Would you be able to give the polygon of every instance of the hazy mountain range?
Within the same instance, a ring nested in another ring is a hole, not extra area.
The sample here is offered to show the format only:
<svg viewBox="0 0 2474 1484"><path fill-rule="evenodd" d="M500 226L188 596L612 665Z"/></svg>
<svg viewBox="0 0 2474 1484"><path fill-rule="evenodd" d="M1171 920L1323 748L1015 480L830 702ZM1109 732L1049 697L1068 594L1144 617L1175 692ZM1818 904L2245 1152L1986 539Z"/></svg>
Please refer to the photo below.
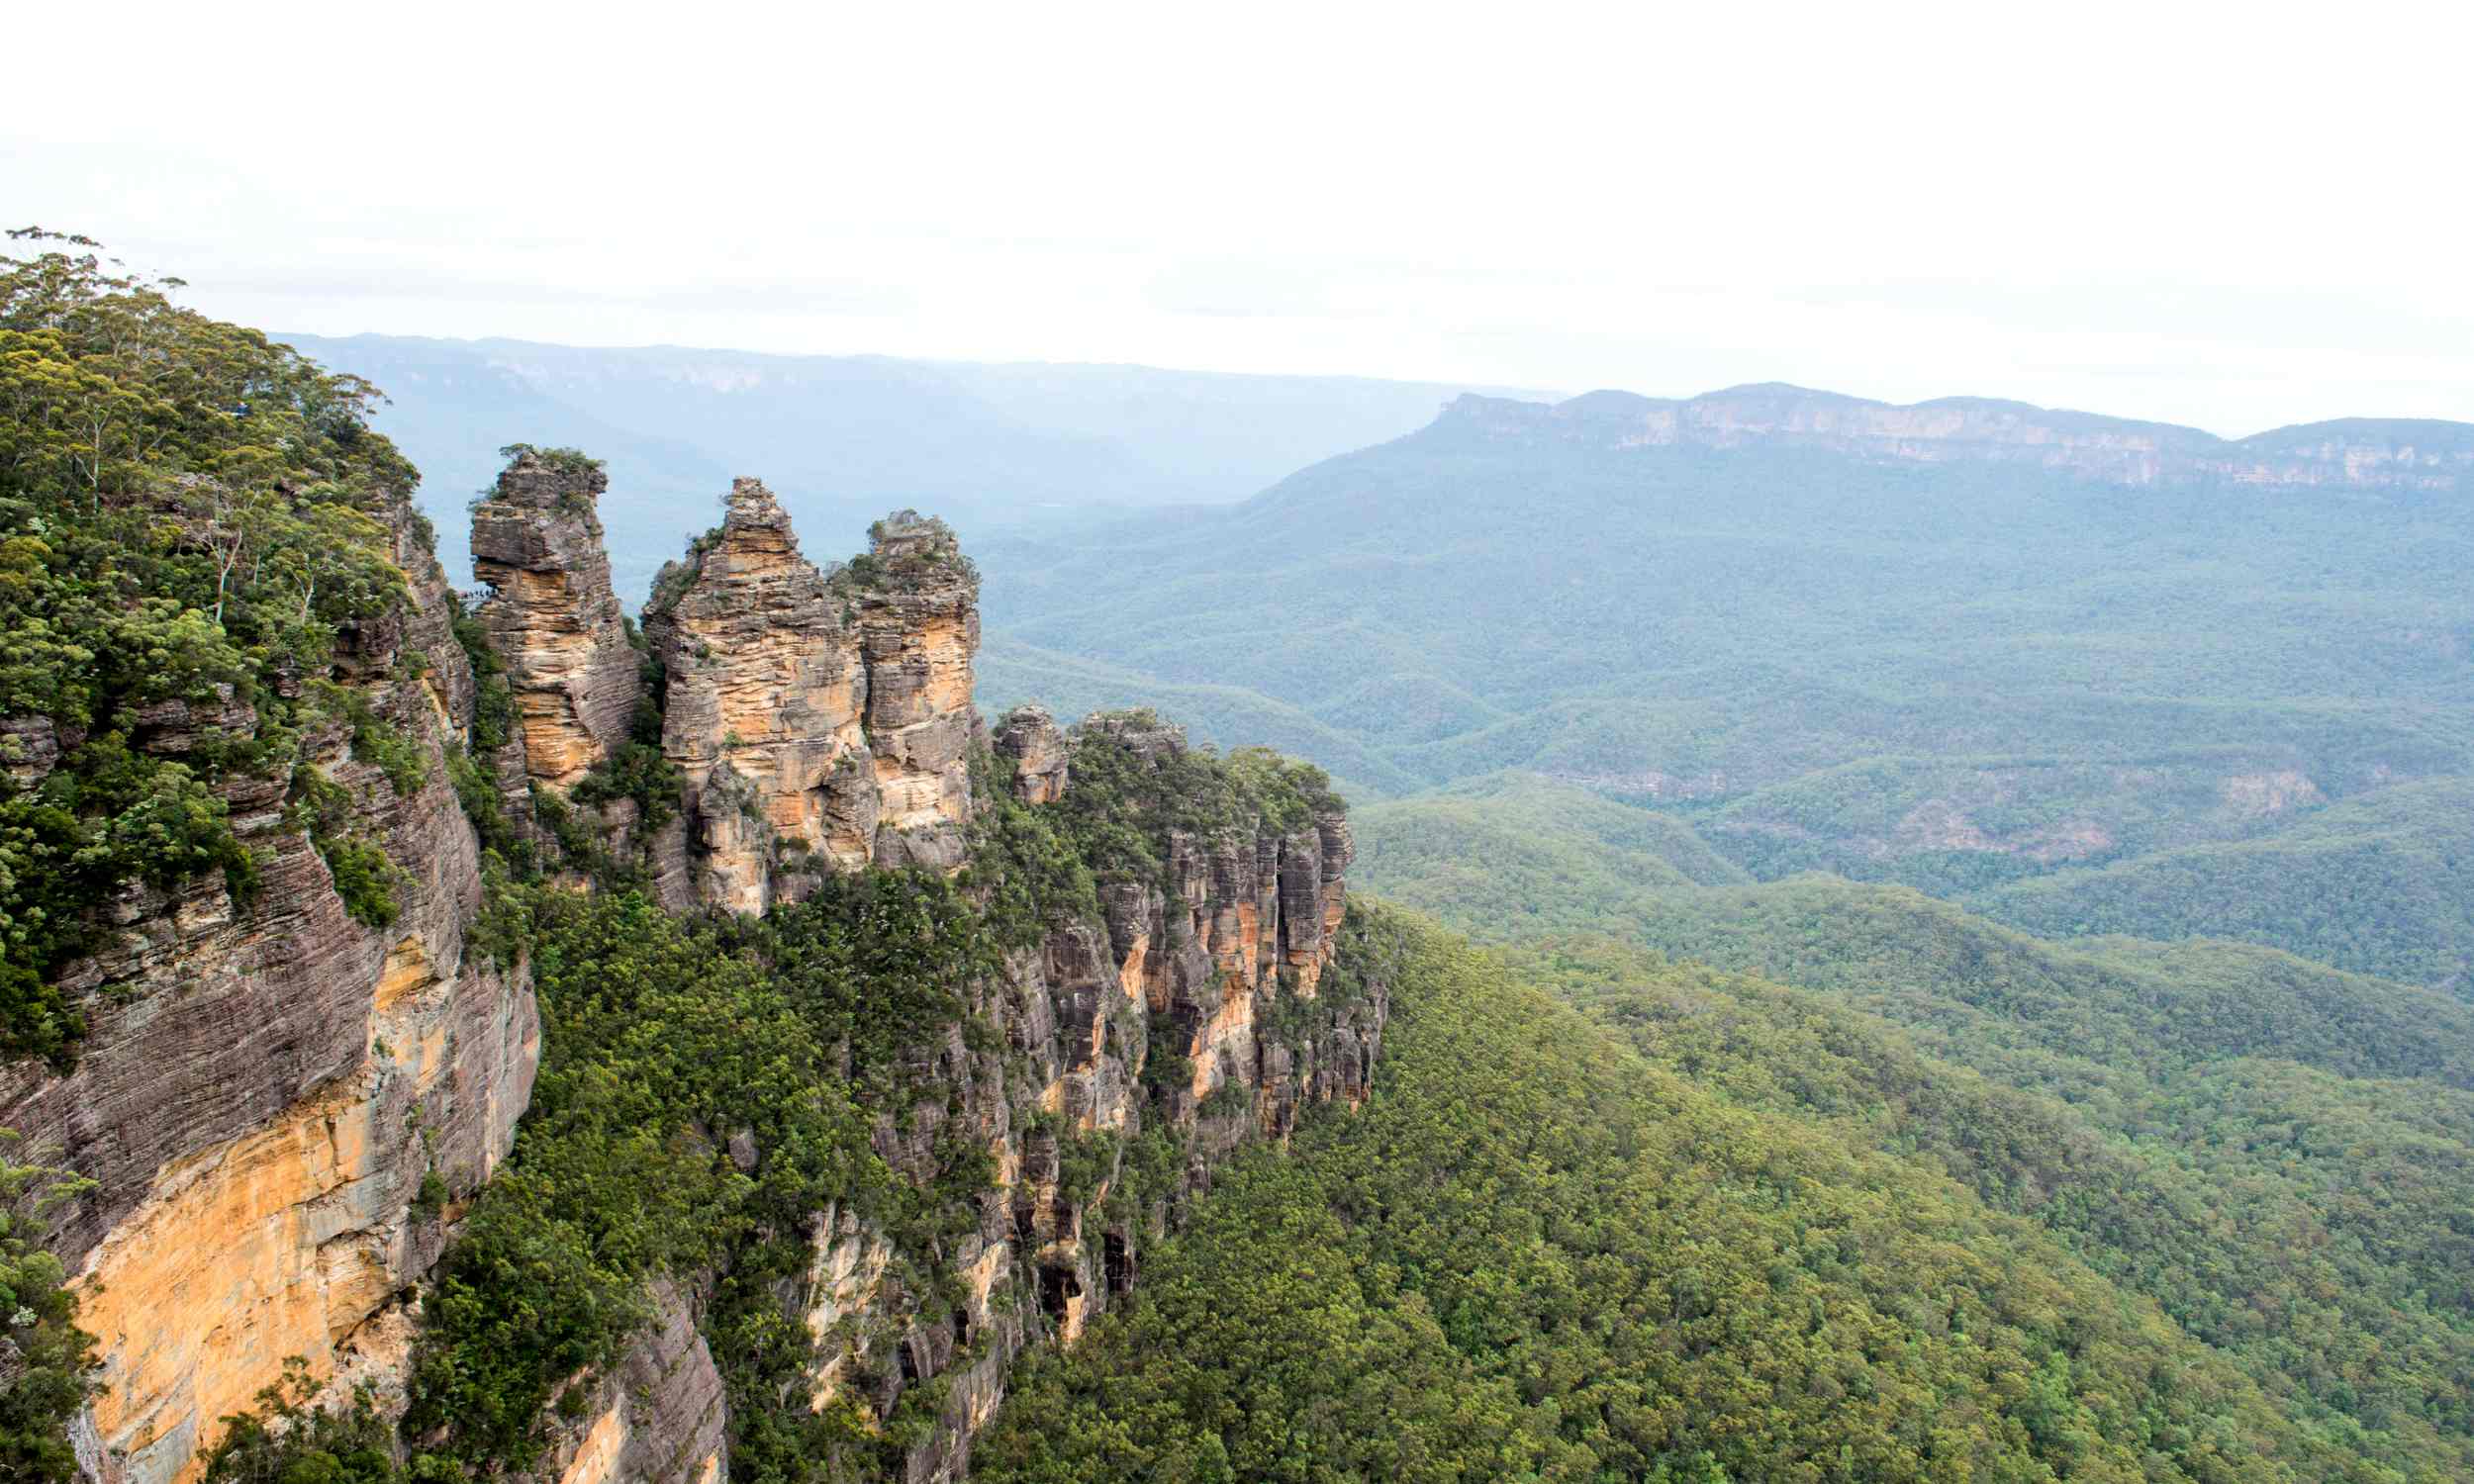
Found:
<svg viewBox="0 0 2474 1484"><path fill-rule="evenodd" d="M2239 439L1971 399L1897 407L1767 385L1688 399L1458 397L1406 434L1347 432L1310 384L1196 381L1205 408L1155 410L1170 373L793 363L686 352L445 352L385 369L444 535L502 440L578 445L612 465L519 450L474 517L495 591L479 608L449 592L393 459L291 355L55 254L3 273L0 670L0 1125L41 1168L0 1160L20 1209L1 1225L0 1453L44 1480L447 1479L1527 1480L2458 1481L2474 1467L2474 514L2464 426L2353 420ZM597 504L632 597L739 468L807 497L802 526L751 483L633 627L623 622ZM1220 505L1175 498L1297 446L1375 440ZM846 563L835 522L908 501L969 523L888 522Z"/></svg>
<svg viewBox="0 0 2474 1484"><path fill-rule="evenodd" d="M471 581L462 507L500 468L499 446L516 441L580 447L609 463L612 489L604 504L618 591L630 605L690 534L711 525L733 475L765 478L819 551L838 551L857 543L868 520L905 504L941 513L963 531L1101 508L1240 500L1307 463L1415 430L1469 386L1339 377L1235 375L1117 365L938 363L878 356L791 356L672 347L595 349L496 339L468 341L364 334L341 338L278 335L333 369L368 378L390 398L374 419L424 471L423 502L439 527L441 559L455 582Z"/></svg>
<svg viewBox="0 0 2474 1484"><path fill-rule="evenodd" d="M458 495L491 477L502 441L576 445L611 463L606 516L618 594L631 605L737 472L763 473L818 551L845 549L868 518L907 503L953 518L987 574L983 703L1041 697L1067 716L1104 705L1159 704L1220 743L1265 741L1324 763L1359 800L1436 795L1432 808L1519 813L1525 838L1543 829L1536 789L1502 787L1504 769L1651 808L1756 879L1815 869L1917 885L2041 932L2221 933L2291 948L2354 969L2454 985L2474 956L2474 820L2454 804L2474 778L2473 425L2351 417L2228 440L2188 427L1961 397L1903 407L1771 384L1667 401L1609 391L1554 402L1420 384L1079 366L1000 366L686 350L293 336L307 351L377 382L393 399L378 420L420 463L449 572L466 572Z"/></svg>
<svg viewBox="0 0 2474 1484"><path fill-rule="evenodd" d="M2474 820L2461 805L2474 748L2474 426L2353 420L2226 441L2188 430L1966 399L1902 408L1759 386L1676 404L1602 392L1554 406L1467 397L1417 434L1321 462L1245 503L986 541L989 701L1038 695L1065 711L1151 697L1227 742L1266 740L1326 763L1361 801L1521 770L1665 812L1760 879L1818 869L1950 894L2041 932L2237 935L2399 977L2458 983L2474 951Z"/></svg>

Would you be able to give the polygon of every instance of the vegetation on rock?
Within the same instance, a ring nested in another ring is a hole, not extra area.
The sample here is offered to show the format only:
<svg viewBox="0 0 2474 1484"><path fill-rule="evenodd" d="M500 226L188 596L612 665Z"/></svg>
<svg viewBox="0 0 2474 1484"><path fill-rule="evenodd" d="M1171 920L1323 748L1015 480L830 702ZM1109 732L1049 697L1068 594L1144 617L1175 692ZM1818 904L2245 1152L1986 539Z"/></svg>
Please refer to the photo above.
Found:
<svg viewBox="0 0 2474 1484"><path fill-rule="evenodd" d="M1396 912L1354 907L1342 963L1392 975L1395 1013L1375 1096L1360 1114L1311 1120L1285 1156L1259 1154L1222 1176L1191 1229L1155 1256L1134 1301L1073 1351L1036 1360L979 1457L974 1476L1000 1481L1346 1479L2390 1479L2399 1475L2281 1414L2252 1382L2034 1226L1989 1207L1948 1173L1856 1144L1828 1124L1734 1103L1722 1089L1639 1055L1502 963ZM1661 985L1692 993L1689 973Z"/></svg>
<svg viewBox="0 0 2474 1484"><path fill-rule="evenodd" d="M250 889L255 867L233 831L224 781L292 775L308 732L339 714L334 693L318 688L345 636L401 606L406 589L386 517L407 496L417 476L364 421L375 390L355 378L331 374L257 332L212 320L173 303L179 281L127 274L85 239L23 231L32 255L0 258L0 1054L71 1058L84 1026L53 981L60 968L95 945L94 907L133 883L175 890L203 872L221 871L236 896ZM366 916L379 916L376 864L356 850L343 856ZM167 729L189 733L177 750L153 743Z"/></svg>
<svg viewBox="0 0 2474 1484"><path fill-rule="evenodd" d="M66 1435L70 1421L89 1399L97 1363L93 1339L76 1326L74 1296L61 1262L42 1246L45 1212L83 1188L85 1182L56 1170L18 1163L5 1155L16 1135L0 1130L0 1478L61 1484L77 1475L76 1460Z"/></svg>

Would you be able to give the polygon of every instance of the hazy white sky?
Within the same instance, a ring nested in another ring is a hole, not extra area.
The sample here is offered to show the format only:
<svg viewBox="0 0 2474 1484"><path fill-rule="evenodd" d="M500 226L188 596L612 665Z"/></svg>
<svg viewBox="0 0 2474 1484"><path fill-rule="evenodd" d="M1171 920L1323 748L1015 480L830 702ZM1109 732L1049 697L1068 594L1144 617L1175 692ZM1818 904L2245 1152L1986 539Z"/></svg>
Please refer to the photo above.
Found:
<svg viewBox="0 0 2474 1484"><path fill-rule="evenodd" d="M189 277L201 308L270 327L1002 359L1122 360L1231 370L1343 372L1675 395L1769 378L1902 401L1964 392L2189 422L2227 433L2357 413L2474 419L2474 94L2466 70L2474 22L2464 5L1544 5L465 6L48 6L11 16L11 94L0 105L0 218L99 235L137 264Z"/></svg>

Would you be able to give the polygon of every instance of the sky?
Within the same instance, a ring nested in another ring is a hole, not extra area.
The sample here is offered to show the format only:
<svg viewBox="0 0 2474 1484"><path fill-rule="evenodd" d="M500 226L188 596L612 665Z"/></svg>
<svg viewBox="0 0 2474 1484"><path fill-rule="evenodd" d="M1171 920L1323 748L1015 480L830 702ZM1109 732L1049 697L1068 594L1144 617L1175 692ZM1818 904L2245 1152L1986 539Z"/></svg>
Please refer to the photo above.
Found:
<svg viewBox="0 0 2474 1484"><path fill-rule="evenodd" d="M0 219L95 235L135 266L181 275L197 308L268 328L1000 360L1109 361L1236 371L1332 373L1671 396L1771 379L1901 402L1963 393L2189 423L2231 436L2338 415L2474 418L2474 213L2465 77L2474 7L2279 5L1305 5L318 6L53 5L11 17L12 90L0 107Z"/></svg>

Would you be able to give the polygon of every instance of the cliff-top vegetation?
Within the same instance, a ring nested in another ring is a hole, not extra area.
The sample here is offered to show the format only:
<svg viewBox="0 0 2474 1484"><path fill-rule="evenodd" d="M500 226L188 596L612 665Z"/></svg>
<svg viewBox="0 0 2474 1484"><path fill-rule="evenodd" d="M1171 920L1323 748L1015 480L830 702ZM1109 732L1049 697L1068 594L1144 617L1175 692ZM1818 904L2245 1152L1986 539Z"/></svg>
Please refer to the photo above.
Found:
<svg viewBox="0 0 2474 1484"><path fill-rule="evenodd" d="M53 981L62 965L94 945L94 907L133 882L166 890L217 869L237 895L252 890L256 864L235 836L220 784L235 776L293 776L297 826L313 832L365 915L382 916L386 864L371 843L322 833L321 779L301 764L304 735L323 722L348 726L364 755L400 753L390 730L325 682L353 630L401 605L406 585L383 514L408 499L415 472L365 421L375 389L325 370L261 334L179 307L179 281L127 273L86 239L22 230L23 256L0 256L0 1054L71 1058L84 1027Z"/></svg>

